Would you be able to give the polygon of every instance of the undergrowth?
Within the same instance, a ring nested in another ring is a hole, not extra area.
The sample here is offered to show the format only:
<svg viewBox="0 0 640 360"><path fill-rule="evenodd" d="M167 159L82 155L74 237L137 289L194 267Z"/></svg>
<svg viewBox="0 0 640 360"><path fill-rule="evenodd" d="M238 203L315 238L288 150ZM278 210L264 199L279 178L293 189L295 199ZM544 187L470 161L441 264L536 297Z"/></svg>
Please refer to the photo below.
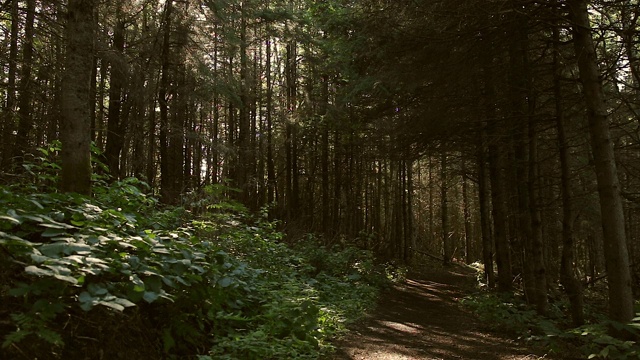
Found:
<svg viewBox="0 0 640 360"><path fill-rule="evenodd" d="M495 330L517 334L520 339L536 343L549 350L552 355L564 359L640 359L640 343L616 338L609 335L610 329L625 330L630 333L640 335L640 317L635 318L630 324L623 324L610 320L598 309L587 305L586 313L590 315L587 324L576 328L569 324L568 305L566 301L559 300L551 302L547 316L540 316L524 302L523 298L509 293L481 292L463 299L463 304L477 314L487 326Z"/></svg>
<svg viewBox="0 0 640 360"><path fill-rule="evenodd" d="M362 315L374 302L378 288L389 280L384 267L375 264L371 253L350 246L325 248L311 235L291 246L285 245L275 223L260 215L250 215L240 204L223 202L219 189L211 189L198 204L201 215L196 217L183 208L161 208L146 184L135 179L127 179L107 184L108 178L95 177L94 197L57 193L54 189L58 168L52 158L57 150L53 147L42 151L43 156L26 167L25 181L9 186L0 186L0 260L3 266L0 276L0 320L0 334L4 334L0 358L77 359L86 358L287 359L316 359L332 350L330 340L345 330L345 325Z"/></svg>

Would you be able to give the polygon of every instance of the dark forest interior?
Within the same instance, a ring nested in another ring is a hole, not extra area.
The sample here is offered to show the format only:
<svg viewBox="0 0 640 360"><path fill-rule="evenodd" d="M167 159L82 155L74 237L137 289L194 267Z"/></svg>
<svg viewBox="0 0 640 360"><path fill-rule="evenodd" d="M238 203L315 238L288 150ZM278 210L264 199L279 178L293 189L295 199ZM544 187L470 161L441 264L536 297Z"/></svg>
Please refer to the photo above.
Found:
<svg viewBox="0 0 640 360"><path fill-rule="evenodd" d="M639 358L640 234L640 3L636 0L244 0L0 0L0 333L3 343L0 355L18 359L150 358L187 359L316 359L332 353L332 341L373 306L382 289L403 280L406 269L426 263L467 264L478 269L478 286L491 296L469 300L481 314L518 301L531 317L530 336L541 342L570 338L555 350L560 355L568 342L588 357Z"/></svg>

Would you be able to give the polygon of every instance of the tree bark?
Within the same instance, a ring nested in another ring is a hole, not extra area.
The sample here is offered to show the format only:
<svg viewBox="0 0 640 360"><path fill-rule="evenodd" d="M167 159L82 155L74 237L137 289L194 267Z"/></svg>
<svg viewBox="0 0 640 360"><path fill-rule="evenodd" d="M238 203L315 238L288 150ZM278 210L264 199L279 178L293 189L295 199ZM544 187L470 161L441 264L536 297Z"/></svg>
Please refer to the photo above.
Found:
<svg viewBox="0 0 640 360"><path fill-rule="evenodd" d="M93 18L97 0L70 0L68 4L68 13L65 36L67 45L65 67L65 75L62 85L62 113L63 119L61 129L62 152L61 150L62 167L60 187L62 191L79 193L90 196L91 190L90 133L90 106L89 102L90 80L94 47L94 23Z"/></svg>

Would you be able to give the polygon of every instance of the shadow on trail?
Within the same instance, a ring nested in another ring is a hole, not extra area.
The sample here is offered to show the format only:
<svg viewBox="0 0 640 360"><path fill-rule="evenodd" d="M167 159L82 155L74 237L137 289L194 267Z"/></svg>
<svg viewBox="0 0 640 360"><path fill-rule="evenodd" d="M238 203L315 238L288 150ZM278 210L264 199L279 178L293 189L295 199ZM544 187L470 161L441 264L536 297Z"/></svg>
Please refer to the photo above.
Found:
<svg viewBox="0 0 640 360"><path fill-rule="evenodd" d="M441 270L430 273L410 276L405 283L390 290L383 295L378 307L369 320L359 326L337 345L341 349L333 359L340 360L382 359L386 360L407 359L471 359L494 360L537 359L538 356L530 355L526 348L520 346L508 339L482 330L481 322L459 306L458 301L465 295L463 289L473 281L472 275L467 270L456 268L449 271Z"/></svg>

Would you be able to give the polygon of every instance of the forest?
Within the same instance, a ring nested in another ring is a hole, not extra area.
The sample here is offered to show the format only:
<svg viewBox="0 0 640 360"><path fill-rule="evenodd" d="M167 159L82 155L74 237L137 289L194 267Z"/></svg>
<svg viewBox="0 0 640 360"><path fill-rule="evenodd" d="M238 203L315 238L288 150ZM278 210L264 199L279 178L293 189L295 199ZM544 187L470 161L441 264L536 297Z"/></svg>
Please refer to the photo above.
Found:
<svg viewBox="0 0 640 360"><path fill-rule="evenodd" d="M0 5L0 338L0 357L23 359L145 358L192 359L318 359L333 352L333 340L374 305L381 290L403 280L408 267L428 261L476 267L482 295L467 301L485 316L506 304L520 301L537 341L590 344L584 355L603 358L639 358L640 271L640 1L631 0L1 0Z"/></svg>

